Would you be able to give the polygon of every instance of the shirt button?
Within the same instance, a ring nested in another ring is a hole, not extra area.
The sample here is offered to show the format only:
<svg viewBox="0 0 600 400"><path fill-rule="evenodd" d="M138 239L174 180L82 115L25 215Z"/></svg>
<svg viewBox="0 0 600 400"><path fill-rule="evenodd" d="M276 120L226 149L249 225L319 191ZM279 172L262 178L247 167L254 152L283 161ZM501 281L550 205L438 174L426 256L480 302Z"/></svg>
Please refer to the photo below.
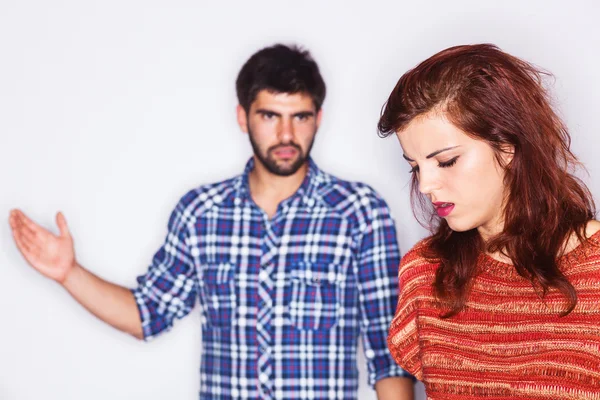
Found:
<svg viewBox="0 0 600 400"><path fill-rule="evenodd" d="M264 271L260 271L259 276L259 280L262 281L266 281L268 278L268 274L267 272L263 270Z"/></svg>
<svg viewBox="0 0 600 400"><path fill-rule="evenodd" d="M262 372L259 376L259 378L260 382L264 384L268 382L268 378L269 379L267 374L263 373Z"/></svg>

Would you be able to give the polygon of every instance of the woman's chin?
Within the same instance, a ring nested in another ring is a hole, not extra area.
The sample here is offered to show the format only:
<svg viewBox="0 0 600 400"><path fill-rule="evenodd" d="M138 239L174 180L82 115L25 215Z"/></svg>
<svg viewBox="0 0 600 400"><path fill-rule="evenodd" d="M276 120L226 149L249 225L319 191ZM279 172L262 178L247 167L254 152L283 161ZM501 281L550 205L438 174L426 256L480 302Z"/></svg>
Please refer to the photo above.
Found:
<svg viewBox="0 0 600 400"><path fill-rule="evenodd" d="M459 232L465 232L473 229L477 227L472 224L470 224L465 221L461 221L456 219L450 218L446 218L446 221L449 227L452 231Z"/></svg>

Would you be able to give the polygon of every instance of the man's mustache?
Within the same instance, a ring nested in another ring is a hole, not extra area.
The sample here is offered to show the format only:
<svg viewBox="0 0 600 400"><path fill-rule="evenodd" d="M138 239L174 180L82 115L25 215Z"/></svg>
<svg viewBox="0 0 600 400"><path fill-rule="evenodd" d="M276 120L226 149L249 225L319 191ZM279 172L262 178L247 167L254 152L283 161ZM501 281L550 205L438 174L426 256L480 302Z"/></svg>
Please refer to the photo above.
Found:
<svg viewBox="0 0 600 400"><path fill-rule="evenodd" d="M302 153L302 151L301 147L297 144L292 142L288 143L281 143L273 146L268 149L268 152L272 152L280 148L285 147L294 147L298 152Z"/></svg>

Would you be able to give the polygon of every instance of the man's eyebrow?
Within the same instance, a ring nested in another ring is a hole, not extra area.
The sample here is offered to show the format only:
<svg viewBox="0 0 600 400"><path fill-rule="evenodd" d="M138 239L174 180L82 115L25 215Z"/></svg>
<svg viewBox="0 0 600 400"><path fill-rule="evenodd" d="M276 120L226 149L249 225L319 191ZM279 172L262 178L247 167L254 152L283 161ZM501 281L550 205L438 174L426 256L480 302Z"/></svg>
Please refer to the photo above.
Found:
<svg viewBox="0 0 600 400"><path fill-rule="evenodd" d="M276 116L281 117L281 114L277 112L271 110L265 109L257 109L256 108L255 113L260 114L272 114Z"/></svg>
<svg viewBox="0 0 600 400"><path fill-rule="evenodd" d="M282 114L271 110L261 108L256 110L255 109L255 113L260 114L271 114L275 116L280 117L282 116ZM304 116L314 116L317 114L313 111L302 111L295 113L291 115L295 117Z"/></svg>
<svg viewBox="0 0 600 400"><path fill-rule="evenodd" d="M311 111L302 111L300 112L294 113L293 116L314 116L315 114L315 112Z"/></svg>

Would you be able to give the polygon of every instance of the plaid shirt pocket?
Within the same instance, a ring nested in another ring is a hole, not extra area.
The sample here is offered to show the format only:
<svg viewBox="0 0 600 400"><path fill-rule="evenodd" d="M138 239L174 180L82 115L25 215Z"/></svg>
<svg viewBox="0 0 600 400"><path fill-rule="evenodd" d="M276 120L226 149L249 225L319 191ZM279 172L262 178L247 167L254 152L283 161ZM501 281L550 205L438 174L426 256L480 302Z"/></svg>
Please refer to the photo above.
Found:
<svg viewBox="0 0 600 400"><path fill-rule="evenodd" d="M338 268L332 264L299 263L292 267L289 285L290 294L289 313L291 323L301 330L326 330L332 328L337 323L339 311L338 296L338 284L336 280Z"/></svg>
<svg viewBox="0 0 600 400"><path fill-rule="evenodd" d="M208 325L217 328L230 328L233 324L236 308L235 279L233 265L228 263L222 263L218 264L211 264L203 266L203 277L205 301L208 317Z"/></svg>

